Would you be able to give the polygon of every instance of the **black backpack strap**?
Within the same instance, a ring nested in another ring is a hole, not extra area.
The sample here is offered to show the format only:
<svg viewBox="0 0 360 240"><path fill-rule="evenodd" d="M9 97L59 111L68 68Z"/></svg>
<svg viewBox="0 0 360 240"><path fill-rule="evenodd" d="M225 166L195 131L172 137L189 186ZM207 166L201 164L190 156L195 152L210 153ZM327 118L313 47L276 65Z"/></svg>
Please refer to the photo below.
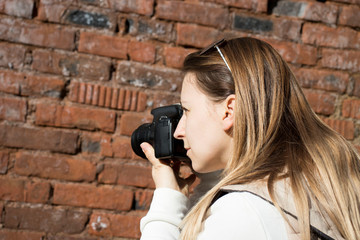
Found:
<svg viewBox="0 0 360 240"><path fill-rule="evenodd" d="M329 236L318 229L311 225L310 224L311 240L335 240L335 239ZM274 206L275 206L274 203L254 193L250 191L243 190L239 191L228 191L220 190L216 195L213 200L212 199L211 205L215 203L218 199L229 193L234 192L247 192L256 196L264 200L270 204ZM282 208L281 209L282 211L292 217L297 220L298 219L297 216L296 216Z"/></svg>

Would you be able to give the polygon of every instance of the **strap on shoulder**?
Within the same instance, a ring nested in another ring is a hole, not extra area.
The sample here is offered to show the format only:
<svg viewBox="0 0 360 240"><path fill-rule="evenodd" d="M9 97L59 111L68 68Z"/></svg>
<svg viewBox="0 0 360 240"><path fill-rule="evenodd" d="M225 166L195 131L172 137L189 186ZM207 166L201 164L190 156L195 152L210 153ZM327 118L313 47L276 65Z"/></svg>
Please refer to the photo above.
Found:
<svg viewBox="0 0 360 240"><path fill-rule="evenodd" d="M268 200L257 194L250 191L244 190L230 190L232 191L226 190L220 190L216 195L211 203L211 205L215 203L218 199L232 192L247 192L256 196L262 199L272 205L275 206L274 203ZM311 225L310 224L311 238L313 240L313 239L324 240L335 240L335 239L329 236L318 229ZM283 212L297 220L299 218L293 214L289 212L282 208L281 208Z"/></svg>

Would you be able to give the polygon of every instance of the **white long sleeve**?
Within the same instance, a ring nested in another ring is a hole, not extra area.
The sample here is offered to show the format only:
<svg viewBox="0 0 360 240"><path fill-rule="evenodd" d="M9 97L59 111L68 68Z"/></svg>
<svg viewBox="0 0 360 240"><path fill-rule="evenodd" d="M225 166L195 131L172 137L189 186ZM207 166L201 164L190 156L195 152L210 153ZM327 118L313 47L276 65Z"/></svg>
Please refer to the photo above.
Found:
<svg viewBox="0 0 360 240"><path fill-rule="evenodd" d="M210 208L210 216L204 221L204 230L198 235L198 240L213 240L224 239L229 240L236 239L249 240L247 239L266 240L287 240L287 236L284 219L275 207L262 199L250 193L244 192L234 192L226 195L217 200ZM156 189L154 195L153 202L147 215L141 220L142 240L163 239L178 239L180 232L178 226L181 221L186 214L189 201L184 195L176 191L169 189Z"/></svg>
<svg viewBox="0 0 360 240"><path fill-rule="evenodd" d="M187 213L189 204L189 200L186 196L179 192L171 189L165 188L160 188L155 190L152 202L149 211L147 215L141 219L140 226L141 234L142 232L141 240L165 240L178 239L180 234L179 226L182 220Z"/></svg>

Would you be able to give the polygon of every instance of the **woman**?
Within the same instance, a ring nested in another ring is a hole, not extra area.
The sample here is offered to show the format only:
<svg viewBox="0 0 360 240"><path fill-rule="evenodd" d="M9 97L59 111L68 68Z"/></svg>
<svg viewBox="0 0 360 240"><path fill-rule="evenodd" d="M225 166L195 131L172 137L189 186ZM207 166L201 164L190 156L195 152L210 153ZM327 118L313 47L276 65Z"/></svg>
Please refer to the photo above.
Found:
<svg viewBox="0 0 360 240"><path fill-rule="evenodd" d="M182 139L195 171L203 173L224 169L221 181L205 194L191 210L187 212L188 199L180 191L194 179L181 179L177 176L178 168L173 169L155 158L151 145L144 143L140 146L153 166L152 174L156 185L152 205L147 215L141 220L142 239L324 239L360 239L360 163L359 156L351 145L338 134L325 125L310 108L293 74L286 63L268 43L252 38L239 38L216 43L203 51L190 54L184 62L185 77L181 94L181 102L184 112L174 135L177 139Z"/></svg>

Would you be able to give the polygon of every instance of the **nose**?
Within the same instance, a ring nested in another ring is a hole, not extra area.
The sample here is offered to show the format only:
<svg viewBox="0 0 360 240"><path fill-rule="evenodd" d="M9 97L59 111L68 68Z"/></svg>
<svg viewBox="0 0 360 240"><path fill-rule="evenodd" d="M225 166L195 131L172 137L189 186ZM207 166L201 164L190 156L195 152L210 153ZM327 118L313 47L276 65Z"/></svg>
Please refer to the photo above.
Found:
<svg viewBox="0 0 360 240"><path fill-rule="evenodd" d="M183 115L180 120L174 133L174 138L179 139L179 140L184 139L185 135L185 130L184 115Z"/></svg>

